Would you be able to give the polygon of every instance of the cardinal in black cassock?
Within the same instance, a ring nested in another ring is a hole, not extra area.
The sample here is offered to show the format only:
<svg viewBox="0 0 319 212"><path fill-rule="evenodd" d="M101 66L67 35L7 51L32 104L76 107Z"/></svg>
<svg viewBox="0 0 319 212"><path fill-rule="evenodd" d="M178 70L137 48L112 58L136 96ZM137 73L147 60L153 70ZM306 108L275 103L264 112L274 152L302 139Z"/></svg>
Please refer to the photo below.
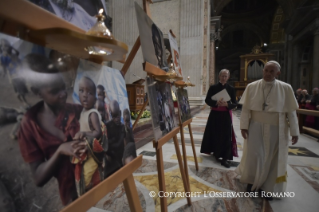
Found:
<svg viewBox="0 0 319 212"><path fill-rule="evenodd" d="M210 106L211 110L206 126L203 138L200 152L203 153L209 154L213 152L216 159L222 158L221 165L222 165L228 168L231 166L227 160L232 160L235 155L237 158L237 147L232 122L232 110L237 106L235 93L235 89L226 82L229 78L229 70L224 69L219 72L219 83L211 86L210 87L205 100L206 104ZM213 96L223 90L225 88L232 100L226 102L222 100L216 101L211 98Z"/></svg>

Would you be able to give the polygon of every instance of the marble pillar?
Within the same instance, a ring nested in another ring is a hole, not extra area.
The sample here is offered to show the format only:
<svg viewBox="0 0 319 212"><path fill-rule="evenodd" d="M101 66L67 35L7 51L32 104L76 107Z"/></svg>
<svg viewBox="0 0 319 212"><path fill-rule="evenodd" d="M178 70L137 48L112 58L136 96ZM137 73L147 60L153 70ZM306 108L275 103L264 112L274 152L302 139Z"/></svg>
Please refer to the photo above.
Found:
<svg viewBox="0 0 319 212"><path fill-rule="evenodd" d="M183 76L190 76L191 82L197 86L187 88L189 97L190 105L200 105L204 104L205 94L203 94L203 85L204 77L203 77L206 73L203 74L204 61L205 59L203 54L204 50L204 43L203 45L204 37L204 10L206 5L208 11L208 4L204 5L205 0L181 0L180 5L180 58L183 71ZM206 58L206 63L208 61Z"/></svg>
<svg viewBox="0 0 319 212"><path fill-rule="evenodd" d="M215 84L215 40L211 38L210 45L210 57L209 74L209 85L211 85Z"/></svg>
<svg viewBox="0 0 319 212"><path fill-rule="evenodd" d="M120 0L109 0L109 12L112 19L112 32L114 37L118 40L127 44L129 48L128 54L129 53L139 35L134 5L134 1ZM141 49L140 47L126 75L125 76L125 80L127 84L131 83L139 79L139 77L144 78L147 76L143 69L142 63L144 62ZM112 67L121 70L123 65L123 64L118 62L112 61ZM142 0L136 0L141 7L143 7Z"/></svg>
<svg viewBox="0 0 319 212"><path fill-rule="evenodd" d="M314 38L313 53L313 74L312 83L313 87L318 87L319 85L319 27L318 27L314 34Z"/></svg>

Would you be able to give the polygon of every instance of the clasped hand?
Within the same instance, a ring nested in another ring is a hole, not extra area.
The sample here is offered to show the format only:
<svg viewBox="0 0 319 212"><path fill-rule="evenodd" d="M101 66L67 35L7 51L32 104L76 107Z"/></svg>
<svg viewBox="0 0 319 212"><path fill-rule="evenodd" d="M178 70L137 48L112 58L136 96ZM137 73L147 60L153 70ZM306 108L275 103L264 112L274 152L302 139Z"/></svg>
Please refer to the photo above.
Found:
<svg viewBox="0 0 319 212"><path fill-rule="evenodd" d="M224 98L220 99L217 103L218 106L223 106L227 107L228 106L227 102L222 99Z"/></svg>
<svg viewBox="0 0 319 212"><path fill-rule="evenodd" d="M85 134L81 133L83 132L79 132L74 136L73 141L67 142L64 143L60 145L58 150L61 155L72 156L78 159L87 151L87 145L84 139L85 139Z"/></svg>

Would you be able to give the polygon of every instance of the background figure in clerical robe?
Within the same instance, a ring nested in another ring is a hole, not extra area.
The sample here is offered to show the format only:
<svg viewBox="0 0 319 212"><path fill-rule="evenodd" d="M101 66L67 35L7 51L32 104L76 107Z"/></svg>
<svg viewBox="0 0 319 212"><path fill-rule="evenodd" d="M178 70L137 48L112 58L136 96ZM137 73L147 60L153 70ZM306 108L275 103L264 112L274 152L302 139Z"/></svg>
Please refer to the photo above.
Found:
<svg viewBox="0 0 319 212"><path fill-rule="evenodd" d="M203 153L210 154L214 151L214 155L217 161L222 158L221 164L227 168L230 168L230 163L226 160L233 160L233 156L237 156L237 147L232 122L232 110L237 106L236 102L235 89L226 82L230 76L229 70L224 69L219 72L219 83L215 84L210 87L206 97L205 102L211 107L211 111L208 119L204 134L200 152ZM212 100L212 96L218 93L225 89L231 98L231 100L227 102L222 99L218 101Z"/></svg>
<svg viewBox="0 0 319 212"><path fill-rule="evenodd" d="M113 173L119 169L123 166L122 157L123 159L124 145L124 138L126 137L125 128L123 124L121 122L121 111L119 105L119 104L116 100L112 100L110 104L110 110L112 118L109 122L107 122L106 126L108 134L108 149L106 153L107 154L106 159L107 157L106 168L106 177L110 176Z"/></svg>

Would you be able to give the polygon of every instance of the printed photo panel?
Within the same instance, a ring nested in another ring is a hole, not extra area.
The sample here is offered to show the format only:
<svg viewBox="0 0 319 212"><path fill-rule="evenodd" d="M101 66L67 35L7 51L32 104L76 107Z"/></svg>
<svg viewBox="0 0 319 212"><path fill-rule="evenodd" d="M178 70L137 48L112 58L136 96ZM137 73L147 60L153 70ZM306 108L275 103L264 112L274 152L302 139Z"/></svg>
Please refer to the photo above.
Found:
<svg viewBox="0 0 319 212"><path fill-rule="evenodd" d="M81 104L83 108L80 119L80 131L86 132L89 128L91 131L95 129L90 128L87 119L86 113L95 112L100 117L100 126L105 135L105 139L101 139L97 143L97 149L104 152L100 169L103 170L104 178L106 178L136 157L136 152L135 143L132 130L131 117L129 107L125 81L119 70L93 63L85 60L81 60L78 70L75 82L73 96L74 102ZM92 148L93 152L92 153L97 159L100 152L94 152L94 148ZM82 115L86 118L82 120ZM87 127L82 129L82 125Z"/></svg>
<svg viewBox="0 0 319 212"><path fill-rule="evenodd" d="M188 98L188 94L187 90L182 88L178 88L177 90L176 88L176 93L180 115L182 123L186 121L191 118L191 114L189 102Z"/></svg>
<svg viewBox="0 0 319 212"><path fill-rule="evenodd" d="M182 75L182 69L181 67L179 54L178 45L176 40L170 32L168 33L169 37L170 48L171 52L172 58L173 65L174 63L175 70L181 77Z"/></svg>
<svg viewBox="0 0 319 212"><path fill-rule="evenodd" d="M54 14L63 19L84 30L87 31L92 28L92 26L96 23L96 19L95 15L97 15L100 9L104 9L103 14L106 18L104 21L107 27L109 27L111 19L107 15L106 5L104 0L85 1L81 0L51 0L28 0L31 2Z"/></svg>
<svg viewBox="0 0 319 212"><path fill-rule="evenodd" d="M178 126L178 123L176 119L173 102L171 90L171 85L168 83L156 81L151 77L146 78L147 85L148 95L151 112L154 135L155 139L158 140L169 132L174 128Z"/></svg>
<svg viewBox="0 0 319 212"><path fill-rule="evenodd" d="M168 71L168 67L166 55L166 50L164 42L163 35L162 31L158 28L150 18L139 5L135 2L135 6L138 25L140 35L141 45L144 61L148 62L162 69L167 72Z"/></svg>
<svg viewBox="0 0 319 212"><path fill-rule="evenodd" d="M42 206L47 211L54 209L60 210L71 199L76 196L74 169L68 156L62 155L58 169L53 170L51 177L44 179L40 176L34 176L39 164L49 161L56 152L60 152L59 147L66 141L71 141L77 127L77 112L81 112L80 108L74 105L72 98L74 81L79 63L79 59L13 37L0 34L0 100L0 132L2 144L0 148L1 159L0 166L5 176L2 181L9 193L16 194L13 203L18 211L35 211L34 202Z"/></svg>
<svg viewBox="0 0 319 212"><path fill-rule="evenodd" d="M0 33L0 100L0 134L2 139L0 167L4 176L1 180L10 193L17 194L13 202L17 210L22 211L27 208L28 211L35 211L34 202L42 206L44 211L58 210L115 172L136 157L136 149L133 134L125 82L121 72L117 70L86 61L9 36ZM40 164L43 168L50 160L54 160L57 165L52 168L48 167L44 172L40 173L36 171ZM67 149L79 147L75 155ZM44 173L51 173L46 177L42 177ZM55 154L59 159L55 161ZM81 89L81 99L79 93Z"/></svg>

